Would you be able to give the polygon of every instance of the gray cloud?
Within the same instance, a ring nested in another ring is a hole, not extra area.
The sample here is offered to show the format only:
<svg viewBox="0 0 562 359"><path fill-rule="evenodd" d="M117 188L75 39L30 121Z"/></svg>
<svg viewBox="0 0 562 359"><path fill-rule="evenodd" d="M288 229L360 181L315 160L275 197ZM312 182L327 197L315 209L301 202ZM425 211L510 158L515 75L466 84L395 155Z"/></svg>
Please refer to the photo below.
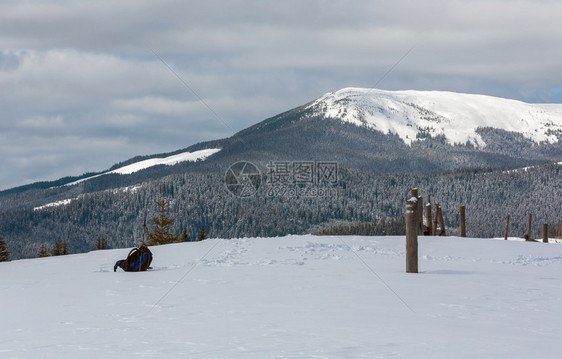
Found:
<svg viewBox="0 0 562 359"><path fill-rule="evenodd" d="M136 155L176 150L199 141L225 137L263 119L311 100L327 92L349 86L470 92L513 98L526 101L561 102L562 47L557 46L562 29L558 16L562 11L562 3L555 1L412 1L332 0L271 2L255 0L225 1L108 1L76 2L60 0L47 3L40 1L4 1L0 8L0 190L34 181L105 169L115 163ZM193 94L159 59L159 55L198 95ZM382 77L412 47L410 54L381 82Z"/></svg>

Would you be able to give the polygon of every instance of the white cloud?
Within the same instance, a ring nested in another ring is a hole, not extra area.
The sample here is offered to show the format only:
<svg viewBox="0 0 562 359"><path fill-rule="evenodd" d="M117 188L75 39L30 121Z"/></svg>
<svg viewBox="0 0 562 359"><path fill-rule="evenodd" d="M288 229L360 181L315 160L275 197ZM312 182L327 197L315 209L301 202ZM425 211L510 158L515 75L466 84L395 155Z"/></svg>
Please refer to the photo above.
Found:
<svg viewBox="0 0 562 359"><path fill-rule="evenodd" d="M200 107L199 102L187 101L182 101L172 100L167 98L154 96L146 96L142 97L129 99L119 99L112 101L112 105L117 109L127 111L167 115L176 115L187 114L195 108L193 107Z"/></svg>
<svg viewBox="0 0 562 359"><path fill-rule="evenodd" d="M127 143L122 147L96 152L109 165L136 154L173 150L187 146L197 141L225 136L275 114L307 102L327 92L350 86L378 86L387 89L430 89L480 93L522 99L562 101L562 95L547 91L557 86L562 75L562 47L558 46L562 25L558 18L562 10L562 2L525 0L423 1L324 0L268 2L259 0L159 1L138 0L81 2L32 0L28 1L2 1L0 8L0 134L20 139L11 146L23 147L32 142L38 153L55 139L61 149L52 156L64 156L65 148L76 137L86 143L119 138ZM5 171L0 176L0 188L16 185L33 166L19 167L0 159L0 168L15 168L12 180L7 181ZM62 174L75 174L89 163L68 161L56 164ZM185 82L205 100L205 105L181 81ZM157 53L177 74L172 73L152 52ZM397 62L413 45L413 51L394 68ZM17 157L24 163L23 149ZM380 82L390 68L391 72Z"/></svg>
<svg viewBox="0 0 562 359"><path fill-rule="evenodd" d="M77 104L81 105L105 98L110 98L124 92L128 94L136 94L151 90L161 90L163 86L168 86L172 83L165 78L166 73L162 71L161 66L157 61L132 61L112 55L82 52L70 49L55 49L46 51L24 50L4 50L4 56L15 58L18 65L9 70L0 72L0 87L4 100L21 103L28 103L32 101L35 106L42 105L48 108L61 107L66 108Z"/></svg>
<svg viewBox="0 0 562 359"><path fill-rule="evenodd" d="M56 129L61 129L64 125L64 119L60 116L56 116L48 118L47 117L37 116L39 117L34 117L23 120L16 125L19 127L28 130L37 130Z"/></svg>
<svg viewBox="0 0 562 359"><path fill-rule="evenodd" d="M132 114L119 114L117 115L112 115L108 116L104 119L104 123L111 127L128 127L139 126L144 125L147 121L146 117L136 115Z"/></svg>

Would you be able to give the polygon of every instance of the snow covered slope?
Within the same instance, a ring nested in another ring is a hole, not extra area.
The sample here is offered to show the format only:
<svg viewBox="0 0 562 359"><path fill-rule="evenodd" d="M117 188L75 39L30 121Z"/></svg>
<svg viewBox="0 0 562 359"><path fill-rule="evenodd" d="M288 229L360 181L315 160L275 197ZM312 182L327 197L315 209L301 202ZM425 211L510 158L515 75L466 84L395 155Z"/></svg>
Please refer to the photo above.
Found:
<svg viewBox="0 0 562 359"><path fill-rule="evenodd" d="M475 129L489 127L520 133L537 143L543 142L556 143L562 136L562 104L529 104L517 101L487 96L435 91L387 91L372 89L346 88L336 92L326 94L308 106L318 114L378 130L382 132L396 134L409 145L420 131L433 136L444 135L451 144L469 142L481 148L486 145Z"/></svg>
<svg viewBox="0 0 562 359"><path fill-rule="evenodd" d="M203 160L215 153L221 150L219 149L205 149L201 150L192 152L184 152L179 154L166 157L162 158L154 158L141 161L116 169L107 173L130 174L153 166L160 165L174 165L181 162Z"/></svg>
<svg viewBox="0 0 562 359"><path fill-rule="evenodd" d="M84 254L0 263L0 358L31 358L323 358L558 358L562 349L562 304L562 245L550 244L436 237L420 238L420 274L405 274L404 237L336 237L290 236L280 238L217 240L153 247L153 271L137 273L113 272L113 262L126 256L128 249L98 251Z"/></svg>
<svg viewBox="0 0 562 359"><path fill-rule="evenodd" d="M206 149L192 152L185 152L166 157L157 158L153 158L137 162L106 172L93 176L85 178L66 184L68 186L74 185L81 182L101 176L108 174L129 174L133 173L158 165L167 165L171 166L181 162L190 161L192 162L205 159L215 153L219 152L221 149Z"/></svg>

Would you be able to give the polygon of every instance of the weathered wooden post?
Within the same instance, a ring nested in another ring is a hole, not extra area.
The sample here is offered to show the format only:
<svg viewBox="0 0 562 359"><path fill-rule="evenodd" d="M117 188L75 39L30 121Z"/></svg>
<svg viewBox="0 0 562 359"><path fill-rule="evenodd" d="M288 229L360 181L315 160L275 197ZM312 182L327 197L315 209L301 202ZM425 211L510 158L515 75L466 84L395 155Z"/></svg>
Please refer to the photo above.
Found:
<svg viewBox="0 0 562 359"><path fill-rule="evenodd" d="M531 233L532 219L532 215L533 214L529 213L528 218L528 226L526 235L524 237L526 241L531 241Z"/></svg>
<svg viewBox="0 0 562 359"><path fill-rule="evenodd" d="M423 207L423 199L421 195L419 195L417 201L417 209L416 209L418 217L417 219L418 221L418 235L423 235L424 228L423 223L423 218L424 214Z"/></svg>
<svg viewBox="0 0 562 359"><path fill-rule="evenodd" d="M423 199L421 195L418 195L416 204L417 202L416 213L417 217L418 235L423 235L423 218L424 214L423 207Z"/></svg>
<svg viewBox="0 0 562 359"><path fill-rule="evenodd" d="M543 243L548 243L548 224L544 223L542 227L542 239Z"/></svg>
<svg viewBox="0 0 562 359"><path fill-rule="evenodd" d="M466 223L465 210L465 206L461 206L460 209L460 237L466 237Z"/></svg>
<svg viewBox="0 0 562 359"><path fill-rule="evenodd" d="M415 198L417 200L419 193L418 189L417 188L413 188L412 190L411 188L411 197Z"/></svg>
<svg viewBox="0 0 562 359"><path fill-rule="evenodd" d="M432 235L435 236L437 235L437 226L438 218L439 208L439 204L436 204L435 207L435 216L433 222Z"/></svg>
<svg viewBox="0 0 562 359"><path fill-rule="evenodd" d="M425 233L424 231L424 235L432 235L432 207L431 203L430 196L428 196L428 202L425 207L425 212L427 227Z"/></svg>
<svg viewBox="0 0 562 359"><path fill-rule="evenodd" d="M446 236L446 232L444 220L441 207L439 207L439 212L438 210L439 215L439 219L440 231L439 236Z"/></svg>
<svg viewBox="0 0 562 359"><path fill-rule="evenodd" d="M413 188L411 191L411 197L415 199L416 199L416 206L414 210L415 210L416 218L416 226L418 229L418 235L419 233L419 192L417 188Z"/></svg>
<svg viewBox="0 0 562 359"><path fill-rule="evenodd" d="M418 273L418 236L417 215L416 211L417 205L417 198L413 196L410 200L406 201L406 273Z"/></svg>
<svg viewBox="0 0 562 359"><path fill-rule="evenodd" d="M508 214L506 218L505 229L504 240L507 240L508 238L509 225L510 217Z"/></svg>

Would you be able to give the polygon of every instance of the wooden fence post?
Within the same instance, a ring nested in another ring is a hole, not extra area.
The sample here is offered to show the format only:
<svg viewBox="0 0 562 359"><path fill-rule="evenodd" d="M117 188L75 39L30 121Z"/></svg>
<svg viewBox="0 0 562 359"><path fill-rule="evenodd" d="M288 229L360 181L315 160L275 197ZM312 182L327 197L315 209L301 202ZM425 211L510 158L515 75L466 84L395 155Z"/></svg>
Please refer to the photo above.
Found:
<svg viewBox="0 0 562 359"><path fill-rule="evenodd" d="M439 210L439 204L436 204L435 207L435 215L433 223L432 234L434 236L438 235L437 234L437 226Z"/></svg>
<svg viewBox="0 0 562 359"><path fill-rule="evenodd" d="M417 188L413 188L412 190L411 188L411 197L415 198L416 199L418 198L419 192Z"/></svg>
<svg viewBox="0 0 562 359"><path fill-rule="evenodd" d="M544 223L542 227L542 239L543 243L548 243L548 224Z"/></svg>
<svg viewBox="0 0 562 359"><path fill-rule="evenodd" d="M432 235L432 210L431 205L430 198L428 195L428 202L425 207L425 213L427 225L426 232L425 230L424 235Z"/></svg>
<svg viewBox="0 0 562 359"><path fill-rule="evenodd" d="M446 232L444 220L441 207L439 207L439 219L440 231L439 236L446 236Z"/></svg>
<svg viewBox="0 0 562 359"><path fill-rule="evenodd" d="M460 237L466 237L466 223L465 210L465 206L461 206L460 209Z"/></svg>
<svg viewBox="0 0 562 359"><path fill-rule="evenodd" d="M509 225L510 217L511 216L507 215L506 220L505 227L505 231L504 240L507 240L508 238Z"/></svg>
<svg viewBox="0 0 562 359"><path fill-rule="evenodd" d="M418 273L418 236L417 215L416 211L417 205L417 199L414 197L406 202L406 273Z"/></svg>
<svg viewBox="0 0 562 359"><path fill-rule="evenodd" d="M423 235L424 228L423 227L423 217L424 213L423 208L423 200L422 196L418 196L417 201L417 207L416 212L418 216L417 220L418 222L418 235Z"/></svg>
<svg viewBox="0 0 562 359"><path fill-rule="evenodd" d="M416 206L414 209L416 216L416 226L418 229L418 235L419 233L419 202L418 204L419 198L419 192L417 188L413 188L412 190L411 188L411 197L415 199L416 201Z"/></svg>
<svg viewBox="0 0 562 359"><path fill-rule="evenodd" d="M533 214L529 213L528 218L528 226L526 235L524 237L526 241L531 241L531 233L532 219L532 215Z"/></svg>

